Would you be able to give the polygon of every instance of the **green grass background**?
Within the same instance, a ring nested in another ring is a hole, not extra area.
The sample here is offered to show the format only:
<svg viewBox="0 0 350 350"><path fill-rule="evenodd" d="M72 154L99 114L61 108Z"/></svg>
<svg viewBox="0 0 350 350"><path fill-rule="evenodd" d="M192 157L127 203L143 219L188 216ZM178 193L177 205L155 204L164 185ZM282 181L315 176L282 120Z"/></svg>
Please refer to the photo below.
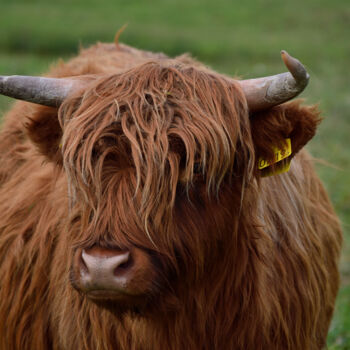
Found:
<svg viewBox="0 0 350 350"><path fill-rule="evenodd" d="M263 0L232 1L228 0L99 0L0 0L0 74L39 74L44 72L61 57L66 59L75 55L78 51L79 46L87 46L97 41L112 41L115 33L122 25L128 23L128 27L122 36L121 41L139 48L163 52L172 55L188 52L220 72L247 78L279 73L285 70L279 55L280 49L285 49L305 64L311 76L310 84L302 95L308 103L318 103L323 112L324 120L317 135L308 146L314 156L324 160L331 165L318 164L318 172L324 181L343 224L345 240L341 264L342 284L328 340L329 349L350 349L350 111L350 0L295 0L291 1ZM0 115L10 107L12 100L0 96Z"/></svg>

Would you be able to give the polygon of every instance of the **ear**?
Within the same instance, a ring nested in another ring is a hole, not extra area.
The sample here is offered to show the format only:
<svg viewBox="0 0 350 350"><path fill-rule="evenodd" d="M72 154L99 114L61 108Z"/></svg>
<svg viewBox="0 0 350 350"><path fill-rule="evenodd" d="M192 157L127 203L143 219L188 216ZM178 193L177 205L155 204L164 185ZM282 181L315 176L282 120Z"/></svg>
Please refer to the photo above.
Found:
<svg viewBox="0 0 350 350"><path fill-rule="evenodd" d="M39 151L41 153L51 161L60 164L62 161L59 147L62 135L62 131L58 119L58 110L55 108L40 106L35 106L32 113L28 118L29 120L26 125L28 135Z"/></svg>
<svg viewBox="0 0 350 350"><path fill-rule="evenodd" d="M317 127L321 120L317 106L301 106L301 100L297 100L292 102L283 104L272 108L266 111L254 113L251 117L251 124L252 136L255 147L257 158L261 157L269 161L273 161L274 157L274 150L276 147L284 149L285 145L285 139L290 137L292 153L288 158L291 159L298 153L315 134Z"/></svg>

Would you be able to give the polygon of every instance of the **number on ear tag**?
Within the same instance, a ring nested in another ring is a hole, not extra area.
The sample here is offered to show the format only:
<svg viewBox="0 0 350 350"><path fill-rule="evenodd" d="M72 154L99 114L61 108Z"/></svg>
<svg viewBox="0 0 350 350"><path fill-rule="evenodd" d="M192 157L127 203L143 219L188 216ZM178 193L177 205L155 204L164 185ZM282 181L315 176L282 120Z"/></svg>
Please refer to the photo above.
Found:
<svg viewBox="0 0 350 350"><path fill-rule="evenodd" d="M276 147L273 148L274 152L274 158L271 162L261 157L259 158L258 169L262 170L262 175L263 177L272 175L276 175L281 173L286 172L290 169L290 165L291 161L287 159L292 153L291 145L291 141L288 137L287 139L285 139L286 144L284 148L280 148ZM269 168L272 164L276 164L274 167ZM281 162L281 161L285 159L285 161ZM280 163L282 164L277 164L275 163Z"/></svg>

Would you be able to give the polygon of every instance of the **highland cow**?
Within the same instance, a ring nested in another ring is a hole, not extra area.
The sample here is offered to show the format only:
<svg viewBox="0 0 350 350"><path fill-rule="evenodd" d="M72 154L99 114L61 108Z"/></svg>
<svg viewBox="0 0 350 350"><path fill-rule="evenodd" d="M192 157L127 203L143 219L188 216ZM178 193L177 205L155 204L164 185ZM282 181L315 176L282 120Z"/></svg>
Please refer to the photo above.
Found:
<svg viewBox="0 0 350 350"><path fill-rule="evenodd" d="M218 74L186 55L171 59L164 55L142 51L120 44L96 44L67 63L60 63L50 71L48 79L31 77L0 77L0 93L27 101L16 103L5 117L0 138L0 350L110 350L221 349L244 350L315 350L324 348L339 283L338 262L341 243L340 226L323 186L314 171L311 157L302 148L313 137L320 119L316 106L302 106L300 101L284 103L299 93L307 85L308 75L300 63L283 51L282 56L290 72L260 79L238 80ZM276 162L275 151L283 153L287 147L287 138L291 143L291 154ZM266 168L258 169L261 158L268 163Z"/></svg>

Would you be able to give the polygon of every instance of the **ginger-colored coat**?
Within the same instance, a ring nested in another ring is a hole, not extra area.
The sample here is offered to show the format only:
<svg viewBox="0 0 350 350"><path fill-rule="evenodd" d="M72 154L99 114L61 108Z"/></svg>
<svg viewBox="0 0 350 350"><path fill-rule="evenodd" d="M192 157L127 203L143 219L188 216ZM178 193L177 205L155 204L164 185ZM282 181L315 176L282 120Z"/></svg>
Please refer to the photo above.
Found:
<svg viewBox="0 0 350 350"><path fill-rule="evenodd" d="M123 45L99 44L83 51L68 63L59 63L48 75L57 77L87 75L88 84L85 90L68 99L58 110L22 102L16 103L5 118L0 137L0 350L108 350L115 349L154 350L207 349L258 350L316 350L324 347L339 283L338 264L341 241L341 230L327 195L314 170L310 157L302 148L314 135L320 116L315 107L302 107L299 102L289 103L249 116L245 99L237 83L208 69L185 55L171 60L164 55L144 52ZM79 247L90 246L97 243L103 246L138 246L148 253L152 262L148 279L139 280L143 301L142 307L95 303L74 289L70 282L73 251ZM291 138L293 152L290 172L263 178L257 167L258 157L272 158L272 147L282 145L286 137Z"/></svg>

